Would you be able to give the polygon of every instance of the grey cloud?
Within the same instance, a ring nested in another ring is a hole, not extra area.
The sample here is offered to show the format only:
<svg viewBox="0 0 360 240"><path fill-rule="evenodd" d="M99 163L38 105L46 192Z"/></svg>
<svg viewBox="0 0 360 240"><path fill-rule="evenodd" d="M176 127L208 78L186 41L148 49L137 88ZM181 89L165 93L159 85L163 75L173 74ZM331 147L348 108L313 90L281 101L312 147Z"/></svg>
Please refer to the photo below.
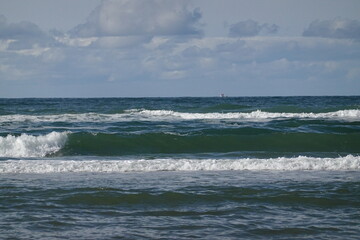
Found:
<svg viewBox="0 0 360 240"><path fill-rule="evenodd" d="M198 28L201 15L199 9L189 10L188 1L147 0L106 0L89 15L86 23L77 26L69 32L74 36L84 37L119 36L150 35L150 36L159 35L187 35L192 34L199 35L202 31Z"/></svg>
<svg viewBox="0 0 360 240"><path fill-rule="evenodd" d="M48 34L41 30L36 24L26 21L15 23L8 23L6 17L0 14L0 39L7 40L15 40L9 44L9 49L15 50L20 49L24 49L31 48L35 45L40 46L48 46L55 43L54 39Z"/></svg>
<svg viewBox="0 0 360 240"><path fill-rule="evenodd" d="M356 20L349 20L337 18L332 20L322 20L324 21L316 20L309 24L309 27L303 32L303 36L310 37L321 37L328 38L351 39L360 39L360 22Z"/></svg>
<svg viewBox="0 0 360 240"><path fill-rule="evenodd" d="M273 24L269 24L265 23L266 24L260 24L257 22L253 20L247 20L245 21L241 21L231 25L229 31L229 36L232 37L247 37L259 35L260 33L273 34L277 32L279 27L277 25Z"/></svg>
<svg viewBox="0 0 360 240"><path fill-rule="evenodd" d="M24 21L17 23L8 23L5 17L6 16L0 15L0 39L14 39L26 37L30 37L32 38L37 37L45 35L44 34L38 26L33 23L25 21Z"/></svg>
<svg viewBox="0 0 360 240"><path fill-rule="evenodd" d="M102 37L95 40L90 46L94 47L105 48L124 48L139 47L141 44L149 42L151 39L150 37L142 36L112 36L110 37Z"/></svg>

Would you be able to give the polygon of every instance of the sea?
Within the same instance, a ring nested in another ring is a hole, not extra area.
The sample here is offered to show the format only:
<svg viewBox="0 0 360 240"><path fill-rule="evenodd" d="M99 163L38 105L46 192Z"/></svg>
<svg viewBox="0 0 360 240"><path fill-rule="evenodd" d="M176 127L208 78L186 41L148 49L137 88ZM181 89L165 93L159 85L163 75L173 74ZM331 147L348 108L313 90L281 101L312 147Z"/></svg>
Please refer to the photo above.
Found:
<svg viewBox="0 0 360 240"><path fill-rule="evenodd" d="M348 239L360 239L360 96L329 96L307 97L224 97L202 98L191 97L169 98L54 98L0 99L0 239Z"/></svg>

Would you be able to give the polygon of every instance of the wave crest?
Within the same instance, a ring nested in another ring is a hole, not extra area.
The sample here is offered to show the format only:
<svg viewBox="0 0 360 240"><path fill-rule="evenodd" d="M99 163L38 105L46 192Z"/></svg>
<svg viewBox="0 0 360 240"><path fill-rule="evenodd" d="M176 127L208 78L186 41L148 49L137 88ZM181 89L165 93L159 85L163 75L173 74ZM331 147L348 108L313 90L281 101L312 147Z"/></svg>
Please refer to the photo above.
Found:
<svg viewBox="0 0 360 240"><path fill-rule="evenodd" d="M333 118L338 119L355 119L360 120L360 110L356 109L346 110L341 110L333 112L321 113L303 113L269 112L258 110L247 113L245 112L236 112L220 113L216 112L212 113L189 113L177 112L169 110L140 110L134 109L129 111L130 113L153 117L172 117L191 120L202 119L254 119L252 120L261 119L265 119L288 118L299 118L304 119L308 118L313 119L322 118L329 119Z"/></svg>
<svg viewBox="0 0 360 240"><path fill-rule="evenodd" d="M44 157L50 154L52 154L58 151L65 145L67 138L67 132L52 132L46 135L34 136L26 134L22 134L18 136L9 135L5 137L0 137L0 157Z"/></svg>
<svg viewBox="0 0 360 240"><path fill-rule="evenodd" d="M71 114L49 115L6 115L0 116L0 122L23 122L27 121L34 122L114 122L121 121L144 120L148 121L177 120L224 120L228 119L235 120L243 120L250 121L294 118L305 119L329 119L351 121L360 121L360 110L358 109L341 110L333 112L319 113L298 113L276 112L268 112L260 110L249 112L228 112L224 113L220 112L202 113L198 113L178 112L170 110L158 110L136 109L125 110L124 113L111 114L91 113Z"/></svg>

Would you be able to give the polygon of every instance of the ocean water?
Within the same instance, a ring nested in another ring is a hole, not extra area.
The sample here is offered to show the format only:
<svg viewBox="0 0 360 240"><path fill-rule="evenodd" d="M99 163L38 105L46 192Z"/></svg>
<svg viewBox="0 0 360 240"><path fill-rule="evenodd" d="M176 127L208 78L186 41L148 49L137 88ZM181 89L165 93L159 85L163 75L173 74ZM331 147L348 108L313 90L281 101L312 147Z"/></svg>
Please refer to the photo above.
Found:
<svg viewBox="0 0 360 240"><path fill-rule="evenodd" d="M340 97L333 97L156 98L52 99L0 99L0 239L360 239L360 97Z"/></svg>

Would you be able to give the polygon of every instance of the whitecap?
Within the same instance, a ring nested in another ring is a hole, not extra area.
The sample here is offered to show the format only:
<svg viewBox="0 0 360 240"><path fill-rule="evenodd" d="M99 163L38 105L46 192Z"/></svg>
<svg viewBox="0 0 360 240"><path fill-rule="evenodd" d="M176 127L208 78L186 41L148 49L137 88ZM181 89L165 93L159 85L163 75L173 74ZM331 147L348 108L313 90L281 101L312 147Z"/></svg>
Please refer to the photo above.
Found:
<svg viewBox="0 0 360 240"><path fill-rule="evenodd" d="M352 121L360 121L360 109L341 110L333 112L319 113L297 113L275 112L268 112L260 110L249 112L231 112L223 113L219 112L205 113L196 113L180 112L169 110L158 110L136 109L130 109L123 113L111 114L90 113L74 114L46 115L6 115L0 116L0 123L29 122L113 122L138 120L142 121L161 121L196 120L229 120L252 121L264 121L268 120L293 118L302 119L320 119Z"/></svg>
<svg viewBox="0 0 360 240"><path fill-rule="evenodd" d="M54 153L58 151L65 145L67 138L68 132L52 132L46 135L34 136L26 134L22 134L19 136L8 135L5 137L0 137L0 157L16 157L14 158L23 157L44 157L47 155Z"/></svg>

